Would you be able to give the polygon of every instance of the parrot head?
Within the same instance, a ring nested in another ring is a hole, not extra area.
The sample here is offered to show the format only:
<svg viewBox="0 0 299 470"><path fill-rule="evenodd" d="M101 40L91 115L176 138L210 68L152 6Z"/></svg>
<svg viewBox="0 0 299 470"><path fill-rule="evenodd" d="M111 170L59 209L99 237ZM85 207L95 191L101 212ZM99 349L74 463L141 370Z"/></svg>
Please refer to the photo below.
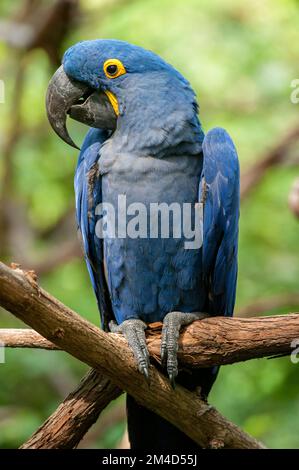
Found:
<svg viewBox="0 0 299 470"><path fill-rule="evenodd" d="M137 46L118 40L98 40L78 42L65 52L61 66L54 74L49 84L46 100L47 114L51 125L55 131L65 142L77 148L67 131L66 124L67 116L84 123L92 127L111 130L121 129L127 135L131 132L140 136L143 132L145 140L150 139L152 145L159 142L176 129L176 135L188 121L193 129L200 125L197 116L198 108L195 95L187 80L173 67L154 53ZM150 138L149 127L154 131Z"/></svg>

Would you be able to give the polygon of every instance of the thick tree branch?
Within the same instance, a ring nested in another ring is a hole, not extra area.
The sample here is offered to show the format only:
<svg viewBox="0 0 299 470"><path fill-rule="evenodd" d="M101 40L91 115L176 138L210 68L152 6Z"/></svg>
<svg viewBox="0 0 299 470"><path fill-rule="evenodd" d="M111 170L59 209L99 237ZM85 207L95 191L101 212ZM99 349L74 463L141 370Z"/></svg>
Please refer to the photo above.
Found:
<svg viewBox="0 0 299 470"><path fill-rule="evenodd" d="M213 447L215 442L226 448L262 448L261 444L234 425L194 393L190 392L178 385L174 391L168 380L151 365L150 370L150 380L148 384L137 368L132 353L124 341L118 341L115 335L105 333L82 318L43 290L39 288L32 276L25 273L19 269L12 270L0 262L0 304L37 331L42 335L78 359L99 370L114 382L117 387L125 390L146 407L154 411L176 426L196 442L203 447Z"/></svg>
<svg viewBox="0 0 299 470"><path fill-rule="evenodd" d="M89 371L81 381L76 389L66 397L66 398L45 422L21 447L23 449L68 449L77 447L79 443L89 429L97 420L100 414L108 404L122 393L112 382L94 369ZM0 329L0 343L6 347L15 348L35 348L51 350L55 350L60 349L53 343L47 340L34 330L30 329ZM105 429L106 424L102 423L103 428Z"/></svg>
<svg viewBox="0 0 299 470"><path fill-rule="evenodd" d="M77 447L77 446L88 430L96 421L99 415L108 404L122 393L111 381L95 370L90 370L87 374L81 381L75 391L69 394L57 409L35 433L31 437L28 441L21 446L22 449L69 449Z"/></svg>
<svg viewBox="0 0 299 470"><path fill-rule="evenodd" d="M181 365L195 368L229 364L250 359L292 353L291 340L299 338L299 314L293 314L251 318L232 318L216 317L197 321L185 328L180 336L178 356ZM0 340L6 347L27 347L49 349L61 349L45 339L33 330L27 329L0 329ZM156 325L147 330L147 342L150 354L160 364L161 323ZM112 335L120 346L126 343L124 338L118 335Z"/></svg>
<svg viewBox="0 0 299 470"><path fill-rule="evenodd" d="M291 344L292 340L299 338L299 314L293 314L251 318L236 318L214 317L195 322L186 328L180 336L180 347L178 353L178 357L181 363L190 367L204 367L229 364L250 359L278 355L285 355L291 353L292 349ZM156 335L149 339L149 351L159 362L160 352L160 337Z"/></svg>

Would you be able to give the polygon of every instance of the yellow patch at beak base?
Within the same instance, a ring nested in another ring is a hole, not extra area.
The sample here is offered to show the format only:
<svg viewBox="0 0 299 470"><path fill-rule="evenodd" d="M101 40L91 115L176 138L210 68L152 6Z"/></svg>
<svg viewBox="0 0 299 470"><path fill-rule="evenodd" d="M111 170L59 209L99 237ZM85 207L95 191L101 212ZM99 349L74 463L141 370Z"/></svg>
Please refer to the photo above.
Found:
<svg viewBox="0 0 299 470"><path fill-rule="evenodd" d="M105 94L106 94L113 108L116 115L119 116L119 111L118 102L116 97L111 91L105 90Z"/></svg>

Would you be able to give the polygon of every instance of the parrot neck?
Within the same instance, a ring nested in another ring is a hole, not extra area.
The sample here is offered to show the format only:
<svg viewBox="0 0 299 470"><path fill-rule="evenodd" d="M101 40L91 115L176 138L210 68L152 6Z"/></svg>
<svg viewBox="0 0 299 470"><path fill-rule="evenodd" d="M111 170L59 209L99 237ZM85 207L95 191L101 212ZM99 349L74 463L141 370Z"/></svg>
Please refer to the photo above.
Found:
<svg viewBox="0 0 299 470"><path fill-rule="evenodd" d="M119 114L116 131L113 135L114 143L124 151L144 156L148 155L160 158L177 155L195 155L200 153L204 136L197 114L198 107L194 93L188 84L179 80L159 75L158 77L152 77L148 82L139 80L124 90L120 89L116 91L119 107Z"/></svg>

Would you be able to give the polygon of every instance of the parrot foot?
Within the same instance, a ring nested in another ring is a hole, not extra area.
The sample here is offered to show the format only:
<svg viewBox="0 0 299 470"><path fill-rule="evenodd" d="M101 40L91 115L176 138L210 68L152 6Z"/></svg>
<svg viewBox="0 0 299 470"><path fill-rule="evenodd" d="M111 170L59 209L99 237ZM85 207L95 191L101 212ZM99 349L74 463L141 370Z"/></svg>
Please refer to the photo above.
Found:
<svg viewBox="0 0 299 470"><path fill-rule="evenodd" d="M148 327L142 320L136 319L129 319L118 325L114 321L110 321L109 326L111 333L122 333L126 339L129 345L133 352L138 364L138 368L140 372L144 375L147 380L149 379L149 355L146 342L144 330Z"/></svg>
<svg viewBox="0 0 299 470"><path fill-rule="evenodd" d="M199 312L188 313L175 311L174 312L170 312L164 317L163 324L161 342L161 357L162 365L167 367L168 374L172 387L175 388L175 380L178 374L178 363L177 359L178 343L180 328L190 324L194 321L208 317L209 315Z"/></svg>

